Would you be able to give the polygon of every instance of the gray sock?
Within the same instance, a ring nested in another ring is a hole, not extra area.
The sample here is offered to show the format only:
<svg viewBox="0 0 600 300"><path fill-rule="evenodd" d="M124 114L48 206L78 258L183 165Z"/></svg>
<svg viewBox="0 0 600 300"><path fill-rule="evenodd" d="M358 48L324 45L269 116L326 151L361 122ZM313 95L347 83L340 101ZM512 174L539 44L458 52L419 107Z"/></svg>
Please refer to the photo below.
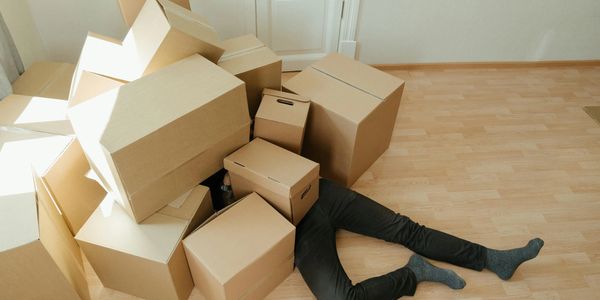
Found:
<svg viewBox="0 0 600 300"><path fill-rule="evenodd" d="M528 260L535 258L544 244L544 241L538 238L536 238L529 241L527 245L521 248L517 248L508 250L503 250L487 249L486 268L491 271L497 274L501 279L506 280L510 279L520 264Z"/></svg>
<svg viewBox="0 0 600 300"><path fill-rule="evenodd" d="M442 283L453 289L462 289L466 284L464 280L453 271L451 270L439 268L434 266L418 255L414 254L410 259L406 267L413 271L416 277L417 282L429 281Z"/></svg>

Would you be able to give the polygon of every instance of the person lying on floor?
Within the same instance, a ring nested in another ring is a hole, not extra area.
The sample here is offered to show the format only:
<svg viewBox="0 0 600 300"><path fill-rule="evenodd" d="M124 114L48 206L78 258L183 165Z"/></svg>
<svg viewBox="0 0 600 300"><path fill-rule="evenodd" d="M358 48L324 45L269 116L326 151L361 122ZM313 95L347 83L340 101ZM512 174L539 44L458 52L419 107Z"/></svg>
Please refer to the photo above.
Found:
<svg viewBox="0 0 600 300"><path fill-rule="evenodd" d="M394 212L369 198L326 179L320 179L319 198L304 218L298 225L296 231L295 264L314 295L319 299L396 299L406 295L411 296L415 294L418 283L426 281L439 282L453 289L462 289L465 285L465 281L453 271L436 267L427 262L423 257L446 262L459 266L479 271L486 269L494 273L504 280L509 280L520 264L537 256L544 243L540 238L531 239L525 247L508 250L497 250L485 247L415 223L407 217ZM343 268L337 255L335 234L338 228L403 245L417 253L413 255L405 266L382 276L371 278L353 285Z"/></svg>

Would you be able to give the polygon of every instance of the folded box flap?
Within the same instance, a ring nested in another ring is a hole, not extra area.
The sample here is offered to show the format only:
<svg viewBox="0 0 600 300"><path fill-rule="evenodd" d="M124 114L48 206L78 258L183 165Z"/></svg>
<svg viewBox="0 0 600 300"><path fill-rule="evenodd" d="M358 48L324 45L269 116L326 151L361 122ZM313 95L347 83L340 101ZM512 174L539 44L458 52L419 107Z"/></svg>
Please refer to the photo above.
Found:
<svg viewBox="0 0 600 300"><path fill-rule="evenodd" d="M403 84L403 81L400 79L354 60L343 56L339 54L333 53L311 65L312 68L324 73L375 97L384 100L399 87Z"/></svg>
<svg viewBox="0 0 600 300"><path fill-rule="evenodd" d="M263 96L268 95L275 97L284 99L291 100L298 102L306 103L310 103L310 98L295 94L284 92L277 90L276 90L265 88L262 93Z"/></svg>

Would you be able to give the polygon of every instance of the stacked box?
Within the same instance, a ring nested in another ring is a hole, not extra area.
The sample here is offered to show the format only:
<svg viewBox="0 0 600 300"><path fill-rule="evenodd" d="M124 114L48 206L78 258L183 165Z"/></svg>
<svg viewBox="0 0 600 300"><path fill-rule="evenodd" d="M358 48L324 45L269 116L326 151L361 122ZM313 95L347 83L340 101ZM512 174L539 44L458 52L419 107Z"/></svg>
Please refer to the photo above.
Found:
<svg viewBox="0 0 600 300"><path fill-rule="evenodd" d="M257 192L291 222L296 226L318 198L319 182L319 168L318 164L259 138L256 139L225 158L224 164L229 173L234 194L238 199L252 192Z"/></svg>
<svg viewBox="0 0 600 300"><path fill-rule="evenodd" d="M253 35L245 35L239 37L227 40L222 43L225 52L219 61L218 65L239 78L246 83L246 91L248 99L248 105L251 118L254 118L260 104L263 89L268 89L281 90L282 59Z"/></svg>
<svg viewBox="0 0 600 300"><path fill-rule="evenodd" d="M295 228L257 194L253 193L216 215L185 239L183 243L194 282L207 299L263 299L293 271L293 260L295 237Z"/></svg>
<svg viewBox="0 0 600 300"><path fill-rule="evenodd" d="M263 97L254 122L254 136L259 137L293 152L300 154L304 137L305 127L310 106L310 100L302 96L269 89L263 90Z"/></svg>
<svg viewBox="0 0 600 300"><path fill-rule="evenodd" d="M63 100L12 94L6 97L0 102L0 125L17 127L29 130L64 135L69 135L74 133L73 129L70 122L67 118L67 102Z"/></svg>
<svg viewBox="0 0 600 300"><path fill-rule="evenodd" d="M332 179L346 186L351 186L379 157L389 146L405 82L393 76L338 54L332 54L315 63L284 83L285 89L311 99L311 109L308 119L303 150L303 155L321 164L322 176Z"/></svg>
<svg viewBox="0 0 600 300"><path fill-rule="evenodd" d="M12 85L13 89L13 93L22 95L35 96L65 100L68 99L71 83L71 79L74 73L75 65L67 63L45 61L33 63Z"/></svg>
<svg viewBox="0 0 600 300"><path fill-rule="evenodd" d="M140 222L185 192L223 167L223 158L248 142L250 121L247 108L243 82L199 55L195 55L169 66L159 71L90 99L73 107L68 111L71 122L92 167L115 198L136 221Z"/></svg>
<svg viewBox="0 0 600 300"><path fill-rule="evenodd" d="M51 169L56 157L60 155L70 142L71 138L44 134L14 129L0 128L0 166L0 182L9 183L0 185L0 266L0 299L90 299L82 263L80 251L51 196L42 189L35 190L41 182L32 176L32 165L37 169Z"/></svg>
<svg viewBox="0 0 600 300"><path fill-rule="evenodd" d="M197 186L142 222L138 224L118 205L108 198L95 210L76 236L77 241L104 286L147 299L165 300L170 299L187 299L193 287L193 283L181 241L184 237L213 213L209 189L202 186Z"/></svg>
<svg viewBox="0 0 600 300"><path fill-rule="evenodd" d="M118 0L120 8L125 23L129 28L133 25L136 19L146 0ZM190 5L189 0L169 0L189 10L191 8Z"/></svg>

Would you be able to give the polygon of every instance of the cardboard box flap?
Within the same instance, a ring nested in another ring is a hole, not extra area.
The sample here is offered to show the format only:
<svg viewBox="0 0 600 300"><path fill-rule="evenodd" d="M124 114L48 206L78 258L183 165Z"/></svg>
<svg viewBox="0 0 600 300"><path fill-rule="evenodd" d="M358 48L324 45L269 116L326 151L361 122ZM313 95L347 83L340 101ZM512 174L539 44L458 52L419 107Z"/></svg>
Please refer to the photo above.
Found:
<svg viewBox="0 0 600 300"><path fill-rule="evenodd" d="M137 224L112 198L107 197L94 212L76 235L77 240L88 243L93 244L163 263L167 263L178 243L187 226L188 221L178 218L157 213L144 220L141 224Z"/></svg>
<svg viewBox="0 0 600 300"><path fill-rule="evenodd" d="M100 75L90 72L86 71L82 71L78 80L78 85L74 92L73 96L69 98L68 107L72 107L89 99L99 95L105 92L110 90L121 86L127 82L121 81L116 79Z"/></svg>
<svg viewBox="0 0 600 300"><path fill-rule="evenodd" d="M205 196L210 193L209 188L204 186L199 185L193 189L185 193L171 203L166 206L157 212L158 213L169 216L180 218L186 220L191 220L201 204L202 200L206 200Z"/></svg>
<svg viewBox="0 0 600 300"><path fill-rule="evenodd" d="M305 125L310 104L304 101L298 101L284 97L280 97L267 94L264 94L261 104L257 113L256 118L260 118L279 122L283 121L288 124L303 128Z"/></svg>
<svg viewBox="0 0 600 300"><path fill-rule="evenodd" d="M229 57L234 56L261 48L265 47L264 43L259 40L256 36L249 34L250 35L245 35L223 41L222 44L225 51L223 55L222 60L226 59Z"/></svg>
<svg viewBox="0 0 600 300"><path fill-rule="evenodd" d="M312 67L309 67L287 81L282 85L287 89L297 94L310 98L311 102L319 105L356 124L361 122L376 108L383 102L380 99L353 87Z"/></svg>
<svg viewBox="0 0 600 300"><path fill-rule="evenodd" d="M126 25L130 27L134 23L136 18L144 4L146 0L119 0L118 2L123 19Z"/></svg>
<svg viewBox="0 0 600 300"><path fill-rule="evenodd" d="M71 81L75 66L73 64L48 61L34 62L12 85L14 94L46 97L67 100Z"/></svg>
<svg viewBox="0 0 600 300"><path fill-rule="evenodd" d="M336 53L333 53L311 65L311 67L344 82L381 100L384 100L400 86L404 83L402 80L364 64Z"/></svg>
<svg viewBox="0 0 600 300"><path fill-rule="evenodd" d="M0 250L10 249L30 242L39 238L36 195L32 171L32 164L38 165L40 169L47 169L61 152L68 142L69 138L3 127L0 127L0 182L9 183L0 185Z"/></svg>
<svg viewBox="0 0 600 300"><path fill-rule="evenodd" d="M310 98L305 97L300 95L289 93L277 90L269 89L263 89L262 96L268 95L279 98L296 101L296 102L309 103L310 103Z"/></svg>
<svg viewBox="0 0 600 300"><path fill-rule="evenodd" d="M278 191L285 190L284 196L290 196L294 195L307 185L315 175L315 171L318 174L319 165L316 163L294 153L256 137L255 139L226 158L226 168L230 167L235 168L242 169L264 179L272 182L279 186Z"/></svg>
<svg viewBox="0 0 600 300"><path fill-rule="evenodd" d="M252 193L220 215L197 230L184 241L186 247L193 249L193 253L211 272L221 284L225 284L241 271L263 256L267 250L272 248L276 245L286 236L295 230L294 226L278 213L256 193ZM232 247L232 245L243 245L243 247Z"/></svg>
<svg viewBox="0 0 600 300"><path fill-rule="evenodd" d="M158 0L171 26L205 43L203 49L199 50L198 53L215 63L223 54L225 50L218 37L216 30L210 25L199 15L169 0Z"/></svg>
<svg viewBox="0 0 600 300"><path fill-rule="evenodd" d="M123 86L117 90L113 90L91 99L79 106L86 105L90 102L98 102L103 103L110 102L107 98L113 98L114 106L108 111L97 112L89 111L93 114L110 114L110 120L102 136L102 143L109 152L113 153L174 121L186 114L212 101L219 96L243 84L241 80L225 72L199 55L195 55L168 67ZM137 109L144 106L143 110Z"/></svg>
<svg viewBox="0 0 600 300"><path fill-rule="evenodd" d="M69 135L74 134L73 129L70 122L67 118L67 102L63 100L19 95L14 94L4 98L0 103L0 125L17 127L37 131L63 135Z"/></svg>

